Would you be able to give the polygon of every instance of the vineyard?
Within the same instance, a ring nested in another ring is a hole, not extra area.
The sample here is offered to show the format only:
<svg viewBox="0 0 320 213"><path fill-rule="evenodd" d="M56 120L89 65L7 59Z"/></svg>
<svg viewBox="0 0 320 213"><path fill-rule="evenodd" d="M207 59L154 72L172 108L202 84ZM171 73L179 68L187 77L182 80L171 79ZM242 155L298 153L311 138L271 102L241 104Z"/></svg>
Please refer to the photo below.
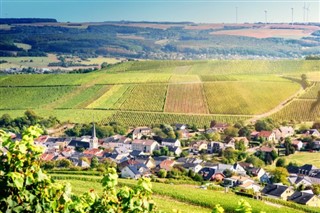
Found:
<svg viewBox="0 0 320 213"><path fill-rule="evenodd" d="M306 121L314 121L319 119L320 117L320 103L315 100L310 99L312 100L296 100L291 103L279 112L271 116L273 118L278 120L287 121L299 121L297 122Z"/></svg>
<svg viewBox="0 0 320 213"><path fill-rule="evenodd" d="M211 209L218 203L228 212L233 212L233 210L237 205L238 199L244 199L250 203L254 210L254 212L258 212L262 211L267 212L277 212L281 213L304 212L303 208L308 209L306 210L316 212L316 208L301 206L301 210L291 208L282 206L280 208L271 204L269 205L261 201L243 197L236 195L231 192L227 193L221 191L203 190L194 185L172 185L160 183L152 183L152 184L153 195L156 201L161 201L156 203L159 209L163 211L162 206L171 206L184 212L197 212L197 207L201 207L201 212L212 212L208 210ZM51 174L52 177L62 184L67 182L71 184L74 192L79 194L91 189L94 189L97 193L101 193L101 189L99 189L99 181L101 177L97 176L81 175L75 175ZM133 186L136 182L135 180L119 179L119 184L122 185ZM163 200L165 196L168 200ZM184 208L180 209L181 204ZM163 203L164 201L168 201L168 203ZM177 205L173 205L177 202ZM185 208L186 204L188 208Z"/></svg>
<svg viewBox="0 0 320 213"><path fill-rule="evenodd" d="M211 61L131 61L117 64L99 71L83 74L60 74L0 75L0 104L1 114L8 113L14 116L27 109L33 109L45 116L57 116L61 121L82 122L91 122L93 113L97 121L118 121L131 126L165 123L194 123L200 126L208 126L213 119L223 122L231 123L241 120L245 120L269 111L286 101L302 87L298 82L288 80L285 76L295 76L298 80L303 72L310 76L319 73L319 65L318 61L294 60L281 60L277 61L259 60L215 60ZM309 88L299 97L271 117L282 120L313 120L319 117L319 106L312 104L312 99L316 100L320 86L318 82L314 86Z"/></svg>
<svg viewBox="0 0 320 213"><path fill-rule="evenodd" d="M169 87L166 101L165 112L190 113L201 114L207 114L208 112L207 106L203 92L202 84L172 84L174 85L169 85Z"/></svg>
<svg viewBox="0 0 320 213"><path fill-rule="evenodd" d="M219 82L215 83L210 83L204 84L205 93L206 95L210 113L215 114L241 114L245 115L250 114L260 114L272 109L274 107L278 105L283 100L287 97L291 96L299 89L299 85L293 83L283 82L271 83L273 82L249 82L251 83L243 82Z"/></svg>

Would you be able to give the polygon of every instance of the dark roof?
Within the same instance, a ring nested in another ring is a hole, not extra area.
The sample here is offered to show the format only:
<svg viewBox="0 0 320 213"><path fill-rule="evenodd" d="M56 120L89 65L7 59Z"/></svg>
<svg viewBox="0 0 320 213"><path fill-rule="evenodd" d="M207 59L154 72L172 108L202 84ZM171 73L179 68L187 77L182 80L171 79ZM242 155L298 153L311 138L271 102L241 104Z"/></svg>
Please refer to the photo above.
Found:
<svg viewBox="0 0 320 213"><path fill-rule="evenodd" d="M68 146L79 147L86 148L90 148L90 142L81 141L77 140L71 140L69 144L68 145Z"/></svg>
<svg viewBox="0 0 320 213"><path fill-rule="evenodd" d="M314 194L311 194L303 192L295 191L289 198L288 196L288 200L301 204L305 204L315 196Z"/></svg>
<svg viewBox="0 0 320 213"><path fill-rule="evenodd" d="M298 174L299 172L299 167L297 166L290 165L287 167L287 171L290 173L294 174Z"/></svg>
<svg viewBox="0 0 320 213"><path fill-rule="evenodd" d="M299 168L299 169L304 170L306 170L310 172L312 170L314 170L319 169L311 164L306 164L300 167Z"/></svg>
<svg viewBox="0 0 320 213"><path fill-rule="evenodd" d="M137 168L133 165L129 165L127 166L135 175L139 175L140 173Z"/></svg>
<svg viewBox="0 0 320 213"><path fill-rule="evenodd" d="M280 185L267 184L262 191L263 194L271 195L273 196L280 197L283 193L285 191L288 189L288 186Z"/></svg>
<svg viewBox="0 0 320 213"><path fill-rule="evenodd" d="M165 138L161 141L163 142L170 143L174 143L178 140L177 139Z"/></svg>
<svg viewBox="0 0 320 213"><path fill-rule="evenodd" d="M134 151L130 152L130 155L134 157L136 157L142 154L144 152L137 150L132 150Z"/></svg>
<svg viewBox="0 0 320 213"><path fill-rule="evenodd" d="M209 168L205 167L207 168L203 168L197 173L201 175L202 175L203 179L204 180L206 181L210 180L215 173L215 169L211 168Z"/></svg>

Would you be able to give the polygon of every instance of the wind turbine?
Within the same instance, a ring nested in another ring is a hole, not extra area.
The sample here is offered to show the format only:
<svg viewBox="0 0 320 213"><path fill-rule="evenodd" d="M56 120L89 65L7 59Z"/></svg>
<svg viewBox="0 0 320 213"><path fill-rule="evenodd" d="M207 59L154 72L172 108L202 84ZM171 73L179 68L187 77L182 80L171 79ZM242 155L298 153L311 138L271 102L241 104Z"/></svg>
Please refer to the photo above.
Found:
<svg viewBox="0 0 320 213"><path fill-rule="evenodd" d="M306 18L305 18L306 4L307 3L304 3L303 10L303 22L305 22Z"/></svg>
<svg viewBox="0 0 320 213"><path fill-rule="evenodd" d="M267 24L267 10L264 11L265 15L265 24Z"/></svg>
<svg viewBox="0 0 320 213"><path fill-rule="evenodd" d="M306 21L308 24L309 20L309 14L310 10L309 7L310 9L310 4L307 5L309 6L305 8L306 10Z"/></svg>
<svg viewBox="0 0 320 213"><path fill-rule="evenodd" d="M238 7L234 8L236 9L236 24L238 24Z"/></svg>
<svg viewBox="0 0 320 213"><path fill-rule="evenodd" d="M294 12L294 8L291 8L292 15L291 13L292 16L291 25L293 25L293 18Z"/></svg>

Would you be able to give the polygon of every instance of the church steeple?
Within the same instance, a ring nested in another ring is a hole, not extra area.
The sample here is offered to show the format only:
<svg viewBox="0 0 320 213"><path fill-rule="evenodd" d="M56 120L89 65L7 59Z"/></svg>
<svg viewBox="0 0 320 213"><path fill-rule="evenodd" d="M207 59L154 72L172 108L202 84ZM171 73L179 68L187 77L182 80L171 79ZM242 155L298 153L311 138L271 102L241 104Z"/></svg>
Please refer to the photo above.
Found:
<svg viewBox="0 0 320 213"><path fill-rule="evenodd" d="M93 126L92 133L92 137L90 141L90 148L98 148L98 138L96 136L96 130L94 120L93 118Z"/></svg>

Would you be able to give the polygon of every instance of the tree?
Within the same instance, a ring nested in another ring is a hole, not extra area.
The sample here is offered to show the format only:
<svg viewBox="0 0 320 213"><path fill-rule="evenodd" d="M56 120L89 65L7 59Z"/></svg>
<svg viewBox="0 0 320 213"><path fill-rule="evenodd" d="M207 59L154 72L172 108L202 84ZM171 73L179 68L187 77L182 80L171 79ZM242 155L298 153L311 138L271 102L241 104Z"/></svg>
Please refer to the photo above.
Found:
<svg viewBox="0 0 320 213"><path fill-rule="evenodd" d="M235 144L235 149L239 150L240 151L246 151L246 148L244 140L239 140L241 141L236 141Z"/></svg>
<svg viewBox="0 0 320 213"><path fill-rule="evenodd" d="M287 156L291 154L294 154L295 150L295 149L292 143L291 144L291 139L289 138L285 138L284 146L285 148L285 155Z"/></svg>
<svg viewBox="0 0 320 213"><path fill-rule="evenodd" d="M66 159L60 159L62 160L57 160L56 163L57 167L70 168L72 166L72 162L70 160Z"/></svg>
<svg viewBox="0 0 320 213"><path fill-rule="evenodd" d="M319 121L315 121L312 126L312 129L318 129L319 131L320 127L320 121L318 120ZM1 126L1 122L0 120L0 124ZM318 92L318 94L319 94L319 93Z"/></svg>
<svg viewBox="0 0 320 213"><path fill-rule="evenodd" d="M196 173L193 178L194 181L198 181L199 182L203 181L203 178L200 174Z"/></svg>
<svg viewBox="0 0 320 213"><path fill-rule="evenodd" d="M244 127L242 127L241 130L240 128L238 133L240 137L245 137L249 138L251 133L250 129L246 126Z"/></svg>
<svg viewBox="0 0 320 213"><path fill-rule="evenodd" d="M237 156L234 149L230 147L226 148L223 152L223 156L226 160L226 163L234 163L236 161L237 157Z"/></svg>
<svg viewBox="0 0 320 213"><path fill-rule="evenodd" d="M99 161L97 157L95 155L91 160L90 167L93 168L97 168L99 164Z"/></svg>
<svg viewBox="0 0 320 213"><path fill-rule="evenodd" d="M319 195L320 193L320 184L313 184L312 186L312 190L315 195Z"/></svg>
<svg viewBox="0 0 320 213"><path fill-rule="evenodd" d="M257 157L253 155L249 156L248 156L246 160L247 163L249 163L253 164L254 167L260 167L260 168L265 166L265 165L264 161Z"/></svg>
<svg viewBox="0 0 320 213"><path fill-rule="evenodd" d="M0 212L22 212L29 213L33 212L37 213L48 212L107 212L142 212L154 212L154 205L151 196L152 192L150 179L143 178L138 181L138 185L133 188L125 187L117 188L118 181L117 179L118 175L114 168L109 168L104 175L101 181L103 188L103 192L101 196L91 191L79 196L72 193L70 185L68 184L61 185L55 182L41 170L39 161L42 153L42 148L34 144L34 139L40 136L41 129L36 127L29 127L23 134L22 140L17 143L11 140L10 135L6 134L4 131L0 130L0 174L1 172L0 185L1 190L0 197ZM2 153L5 146L7 150L6 154Z"/></svg>
<svg viewBox="0 0 320 213"><path fill-rule="evenodd" d="M304 89L310 86L310 84L307 79L307 75L306 74L302 74L301 77L301 83Z"/></svg>
<svg viewBox="0 0 320 213"><path fill-rule="evenodd" d="M232 174L233 174L231 170L227 169L223 171L223 174L226 175L224 176L228 178L232 176Z"/></svg>
<svg viewBox="0 0 320 213"><path fill-rule="evenodd" d="M276 167L285 167L286 165L286 160L283 158L279 158L276 163Z"/></svg>
<svg viewBox="0 0 320 213"><path fill-rule="evenodd" d="M9 114L3 114L1 118L0 119L0 126L2 127L6 127L10 125L11 125L12 119Z"/></svg>
<svg viewBox="0 0 320 213"><path fill-rule="evenodd" d="M224 134L227 136L232 137L237 137L238 135L238 131L240 130L234 127L230 126L228 127L224 130Z"/></svg>
<svg viewBox="0 0 320 213"><path fill-rule="evenodd" d="M289 175L289 174L286 168L280 167L275 168L271 173L272 175L271 181L274 183L282 183L286 185L289 185L289 183L287 179L287 178Z"/></svg>
<svg viewBox="0 0 320 213"><path fill-rule="evenodd" d="M158 176L161 178L165 178L167 175L167 171L164 169L160 169L158 173Z"/></svg>

